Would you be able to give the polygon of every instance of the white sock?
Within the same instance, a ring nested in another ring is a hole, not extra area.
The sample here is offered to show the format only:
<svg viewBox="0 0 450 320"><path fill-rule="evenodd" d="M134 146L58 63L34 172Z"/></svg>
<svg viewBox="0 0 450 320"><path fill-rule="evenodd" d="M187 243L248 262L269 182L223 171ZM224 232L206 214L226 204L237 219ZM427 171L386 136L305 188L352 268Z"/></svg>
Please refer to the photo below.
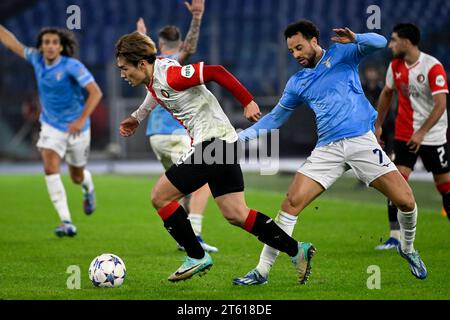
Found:
<svg viewBox="0 0 450 320"><path fill-rule="evenodd" d="M91 192L94 190L94 186L92 177L91 173L87 170L84 170L84 179L82 183L82 186L83 192Z"/></svg>
<svg viewBox="0 0 450 320"><path fill-rule="evenodd" d="M279 254L279 250L277 250L265 244L261 253L259 263L256 268L261 275L266 278L268 277L271 268L276 259ZM294 228L297 222L297 217L282 211L279 212L275 219L276 224L284 231L290 236L292 236Z"/></svg>
<svg viewBox="0 0 450 320"><path fill-rule="evenodd" d="M67 221L71 222L71 218L67 202L67 199L65 189L61 179L60 174L54 174L52 175L46 175L45 178L48 191L51 200L62 222L63 221Z"/></svg>
<svg viewBox="0 0 450 320"><path fill-rule="evenodd" d="M415 205L415 209L410 212L404 212L399 209L398 212L398 219L400 226L400 231L401 235L400 238L402 250L405 253L410 253L414 251L413 243L415 239L417 219L417 205Z"/></svg>
<svg viewBox="0 0 450 320"><path fill-rule="evenodd" d="M394 239L400 240L400 230L391 230L390 233L390 237L392 238L396 238Z"/></svg>
<svg viewBox="0 0 450 320"><path fill-rule="evenodd" d="M193 229L196 236L200 236L202 231L202 225L203 215L195 213L191 213L188 215L188 219L189 219Z"/></svg>

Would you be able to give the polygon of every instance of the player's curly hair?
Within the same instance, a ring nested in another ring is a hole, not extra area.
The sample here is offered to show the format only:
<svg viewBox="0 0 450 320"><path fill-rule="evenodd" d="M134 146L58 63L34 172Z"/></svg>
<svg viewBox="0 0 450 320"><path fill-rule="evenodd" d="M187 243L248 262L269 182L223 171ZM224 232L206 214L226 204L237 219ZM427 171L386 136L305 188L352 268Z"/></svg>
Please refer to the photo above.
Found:
<svg viewBox="0 0 450 320"><path fill-rule="evenodd" d="M116 44L116 57L123 57L127 61L135 66L138 66L139 61L144 60L148 61L152 65L156 59L156 55L157 51L156 46L152 39L146 35L136 31L132 33L125 35L120 38Z"/></svg>
<svg viewBox="0 0 450 320"><path fill-rule="evenodd" d="M72 57L76 55L78 50L78 45L77 41L73 32L64 29L51 27L47 27L40 30L38 35L36 47L40 48L42 44L44 35L47 34L55 34L59 36L63 51L60 53L65 56Z"/></svg>
<svg viewBox="0 0 450 320"><path fill-rule="evenodd" d="M284 33L285 39L287 39L293 36L298 33L301 33L304 38L308 40L310 40L314 37L316 37L317 41L319 41L320 32L318 28L311 21L307 20L301 20L291 24L285 29Z"/></svg>

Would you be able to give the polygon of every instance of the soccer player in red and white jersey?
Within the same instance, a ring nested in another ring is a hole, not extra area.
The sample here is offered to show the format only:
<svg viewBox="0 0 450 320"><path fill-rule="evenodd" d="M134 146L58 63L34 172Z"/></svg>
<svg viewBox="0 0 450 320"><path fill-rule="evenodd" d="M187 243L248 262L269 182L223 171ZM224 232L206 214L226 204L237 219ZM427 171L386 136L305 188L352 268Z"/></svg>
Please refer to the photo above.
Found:
<svg viewBox="0 0 450 320"><path fill-rule="evenodd" d="M161 106L157 106L148 118L147 131L151 148L156 156L163 166L165 170L169 169L177 159L191 148L191 140L182 126L172 117L170 113ZM160 56L176 60L183 66L191 55L195 54L200 34L200 28L205 8L205 0L192 0L192 3L186 2L184 3L192 15L191 23L184 42L181 39L181 33L178 27L171 25L166 26L161 29L158 34L158 46ZM209 186L205 185L192 194L180 200L181 204L187 212L194 231L203 248L209 253L219 252L217 248L205 242L202 236L202 225L204 214L210 194ZM140 18L137 23L137 31L147 35L147 28L143 18ZM184 251L183 247L177 244L178 250Z"/></svg>
<svg viewBox="0 0 450 320"><path fill-rule="evenodd" d="M188 256L179 269L167 279L173 282L187 279L198 273L206 272L212 265L212 258L203 250L194 233L186 212L177 200L208 183L213 196L225 218L231 223L242 228L258 237L260 241L288 254L297 270L299 282L304 283L309 274L311 258L315 250L311 243L298 242L288 235L271 219L258 211L248 208L245 201L243 177L238 158L238 135L217 100L204 84L213 81L225 88L244 106L244 116L251 121L256 121L261 117L261 113L251 94L223 66L211 66L200 63L183 67L175 60L164 58L156 59L156 46L148 36L138 32L134 32L120 38L116 45L117 64L121 71L121 77L134 87L143 84L148 88L148 94L142 105L129 117L120 123L120 135L127 137L133 134L139 125L157 104L164 107L185 126L192 140L192 148L158 180L151 193L152 204L164 222L165 227L176 241L185 248Z"/></svg>
<svg viewBox="0 0 450 320"><path fill-rule="evenodd" d="M379 140L382 132L381 127L390 107L394 90L398 92L398 113L395 125L394 162L402 175L407 181L419 156L420 156L427 171L432 172L436 187L442 196L444 209L450 219L450 166L449 151L446 138L447 128L446 96L449 92L445 69L437 59L419 50L420 30L414 24L404 23L394 27L389 45L394 57L388 68L385 86L380 96L378 108L378 118L376 124L376 135ZM400 228L397 218L397 209L392 203L388 201L388 209L391 233L389 239L384 243L375 248L383 250L394 248L399 243L400 233Z"/></svg>

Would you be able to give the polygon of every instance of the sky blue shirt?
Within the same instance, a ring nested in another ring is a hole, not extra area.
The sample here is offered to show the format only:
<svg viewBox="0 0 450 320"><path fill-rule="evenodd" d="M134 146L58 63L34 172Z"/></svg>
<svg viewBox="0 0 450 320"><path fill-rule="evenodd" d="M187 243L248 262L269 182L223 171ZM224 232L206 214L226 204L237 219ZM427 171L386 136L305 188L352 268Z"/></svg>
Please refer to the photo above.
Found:
<svg viewBox="0 0 450 320"><path fill-rule="evenodd" d="M84 109L86 96L84 88L95 79L92 75L81 62L76 59L64 56L61 56L59 61L50 66L47 66L41 53L35 49L26 47L24 52L26 60L32 64L35 73L42 110L40 117L41 122L48 124L57 129L64 132L68 132L68 125L80 117ZM87 119L82 131L89 129L91 120Z"/></svg>
<svg viewBox="0 0 450 320"><path fill-rule="evenodd" d="M165 108L158 104L150 114L148 119L146 136L159 135L168 135L177 134L186 135L187 133L185 127L174 118ZM177 60L178 57L175 55L161 55L162 57L169 58Z"/></svg>
<svg viewBox="0 0 450 320"><path fill-rule="evenodd" d="M271 130L280 127L289 117L297 107L304 103L308 105L314 112L316 116L318 140L316 147L320 147L342 139L360 136L374 129L374 123L378 114L365 96L359 79L358 66L363 57L378 49L384 48L388 42L383 36L373 33L366 34L357 34L355 43L345 44L335 44L325 51L315 68L305 68L299 71L290 78L285 88L283 95L274 109L253 126L243 131L239 135L242 140L255 139L261 129Z"/></svg>

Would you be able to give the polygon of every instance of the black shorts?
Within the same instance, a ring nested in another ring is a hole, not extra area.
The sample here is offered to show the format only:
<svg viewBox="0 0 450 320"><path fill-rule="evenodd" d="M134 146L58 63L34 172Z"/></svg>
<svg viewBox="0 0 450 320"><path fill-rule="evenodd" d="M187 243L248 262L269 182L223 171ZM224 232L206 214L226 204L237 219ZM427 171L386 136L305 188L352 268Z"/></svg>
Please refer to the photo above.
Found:
<svg viewBox="0 0 450 320"><path fill-rule="evenodd" d="M169 181L180 191L185 195L190 194L208 183L212 194L214 198L227 194L244 191L244 180L239 162L240 154L240 146L239 142L229 143L219 139L213 139L202 143L195 146L187 153L175 164L170 167L165 173Z"/></svg>
<svg viewBox="0 0 450 320"><path fill-rule="evenodd" d="M395 165L405 166L413 170L418 157L420 156L426 170L435 174L441 174L450 172L449 150L447 143L440 146L427 146L421 145L418 152L416 153L411 152L407 146L405 141L395 140L394 145L394 149L395 157L394 161Z"/></svg>

